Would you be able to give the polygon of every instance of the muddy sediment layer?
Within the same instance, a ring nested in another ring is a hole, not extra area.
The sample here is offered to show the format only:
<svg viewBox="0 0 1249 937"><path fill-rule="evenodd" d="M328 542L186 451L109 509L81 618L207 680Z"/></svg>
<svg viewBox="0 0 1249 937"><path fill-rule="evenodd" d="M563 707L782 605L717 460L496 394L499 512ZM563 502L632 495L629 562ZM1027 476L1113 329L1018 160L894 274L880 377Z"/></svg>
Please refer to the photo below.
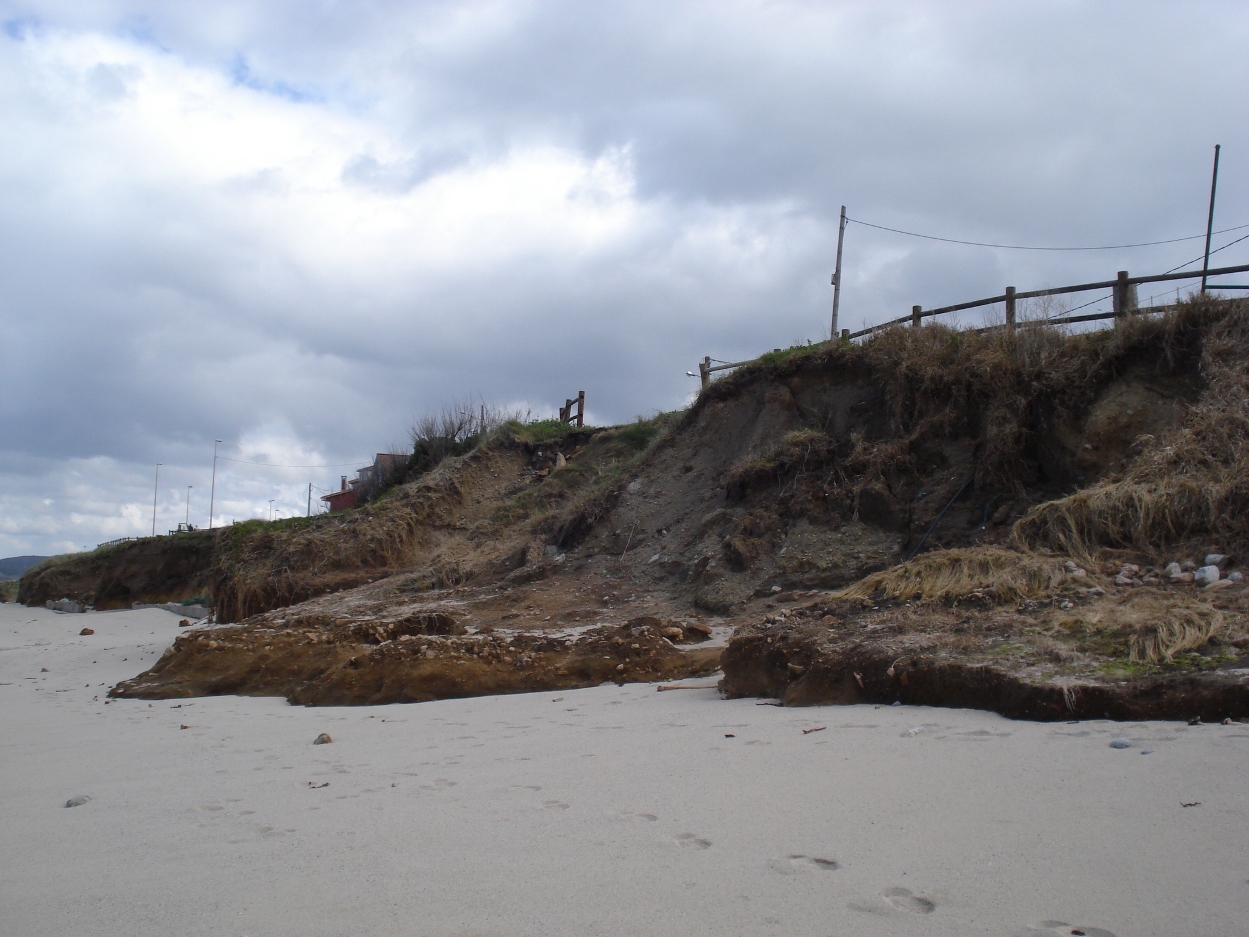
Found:
<svg viewBox="0 0 1249 937"><path fill-rule="evenodd" d="M1018 635L1002 635L996 640L968 640L965 634L903 634L889 627L847 626L845 621L823 621L819 610L809 616L739 628L723 653L721 690L729 698L756 696L775 699L787 706L866 703L923 705L990 710L1011 718L1045 721L1080 719L1198 719L1205 721L1249 718L1249 658L1237 647L1220 666L1179 665L1116 678L1095 665L1066 676L1061 666L1037 666L1038 651L1019 653Z"/></svg>
<svg viewBox="0 0 1249 937"><path fill-rule="evenodd" d="M435 612L387 623L367 622L256 624L198 629L180 636L152 669L110 690L115 697L162 699L229 694L282 697L301 705L371 705L510 693L569 689L600 684L678 679L717 671L721 648L683 647L706 639L705 629L653 617L639 618L618 626L597 626L572 634L496 631L487 628L467 635L451 616Z"/></svg>

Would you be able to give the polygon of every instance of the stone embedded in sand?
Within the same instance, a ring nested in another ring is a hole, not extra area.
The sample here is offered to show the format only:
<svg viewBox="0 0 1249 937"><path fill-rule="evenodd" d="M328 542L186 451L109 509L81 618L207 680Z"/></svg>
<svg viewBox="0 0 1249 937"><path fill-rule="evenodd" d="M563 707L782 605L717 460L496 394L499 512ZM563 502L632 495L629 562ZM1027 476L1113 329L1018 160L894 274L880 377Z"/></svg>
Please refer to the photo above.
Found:
<svg viewBox="0 0 1249 937"><path fill-rule="evenodd" d="M80 630L79 634L82 636L86 636L95 634L94 630L87 627L85 627Z"/></svg>
<svg viewBox="0 0 1249 937"><path fill-rule="evenodd" d="M65 808L73 808L84 804L90 801L91 797L88 795L78 795L68 800L65 804Z"/></svg>
<svg viewBox="0 0 1249 937"><path fill-rule="evenodd" d="M1130 739L1123 737L1117 737L1109 743L1110 747L1116 749L1123 749L1130 748L1133 744Z"/></svg>
<svg viewBox="0 0 1249 937"><path fill-rule="evenodd" d="M327 744L333 741L331 736L327 733L320 733L313 742L314 745Z"/></svg>
<svg viewBox="0 0 1249 937"><path fill-rule="evenodd" d="M191 625L190 621L186 619L182 619L179 623L179 627L187 627Z"/></svg>

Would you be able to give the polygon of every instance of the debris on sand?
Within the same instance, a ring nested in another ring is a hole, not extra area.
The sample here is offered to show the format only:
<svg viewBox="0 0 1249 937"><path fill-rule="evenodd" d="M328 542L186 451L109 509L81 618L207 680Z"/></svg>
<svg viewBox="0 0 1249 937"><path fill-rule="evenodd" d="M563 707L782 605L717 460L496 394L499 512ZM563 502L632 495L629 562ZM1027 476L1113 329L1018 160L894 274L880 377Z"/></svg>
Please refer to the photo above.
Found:
<svg viewBox="0 0 1249 937"><path fill-rule="evenodd" d="M328 733L320 733L314 740L312 744L317 745L332 743L333 739Z"/></svg>

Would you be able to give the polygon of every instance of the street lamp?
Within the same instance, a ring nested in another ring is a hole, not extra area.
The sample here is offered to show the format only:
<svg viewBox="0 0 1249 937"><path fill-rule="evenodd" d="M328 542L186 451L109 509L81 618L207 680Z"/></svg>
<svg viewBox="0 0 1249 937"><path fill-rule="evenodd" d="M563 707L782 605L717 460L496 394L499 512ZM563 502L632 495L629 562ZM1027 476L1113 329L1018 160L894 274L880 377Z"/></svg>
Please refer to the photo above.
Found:
<svg viewBox="0 0 1249 937"><path fill-rule="evenodd" d="M185 524L189 529L189 508L192 486L188 484L187 489L186 513Z"/></svg>
<svg viewBox="0 0 1249 937"><path fill-rule="evenodd" d="M156 536L156 521L157 499L159 479L159 468L163 465L159 463L156 465L154 487L153 511L152 520L152 536Z"/></svg>
<svg viewBox="0 0 1249 937"><path fill-rule="evenodd" d="M214 442L214 449L212 479L212 486L210 492L210 518L209 529L213 529L213 516L215 496L215 474L217 462L217 446L223 441L217 438Z"/></svg>
<svg viewBox="0 0 1249 937"><path fill-rule="evenodd" d="M275 499L269 499L269 521L271 522L273 519L273 506Z"/></svg>

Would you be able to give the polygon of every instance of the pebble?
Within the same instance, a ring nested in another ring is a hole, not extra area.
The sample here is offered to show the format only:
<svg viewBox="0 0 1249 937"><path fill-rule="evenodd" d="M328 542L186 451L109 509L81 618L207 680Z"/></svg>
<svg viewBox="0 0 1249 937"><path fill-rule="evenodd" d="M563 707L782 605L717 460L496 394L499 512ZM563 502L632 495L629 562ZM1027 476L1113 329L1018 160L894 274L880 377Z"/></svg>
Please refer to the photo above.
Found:
<svg viewBox="0 0 1249 937"><path fill-rule="evenodd" d="M1205 590L1216 591L1234 587L1237 583L1229 578L1209 583L1205 586Z"/></svg>
<svg viewBox="0 0 1249 937"><path fill-rule="evenodd" d="M1217 565L1209 564L1198 568L1194 574L1194 581L1200 584L1207 584L1217 582L1220 578L1220 572Z"/></svg>
<svg viewBox="0 0 1249 937"><path fill-rule="evenodd" d="M1131 747L1133 743L1130 739L1123 737L1119 737L1114 739L1109 743L1110 747L1117 749L1125 749Z"/></svg>
<svg viewBox="0 0 1249 937"><path fill-rule="evenodd" d="M1183 570L1178 562L1173 561L1165 566L1165 572L1173 579L1182 575Z"/></svg>
<svg viewBox="0 0 1249 937"><path fill-rule="evenodd" d="M900 736L904 738L914 737L922 732L922 727L912 727L905 730Z"/></svg>
<svg viewBox="0 0 1249 937"><path fill-rule="evenodd" d="M1153 753L1154 753L1154 749L1143 749L1141 752L1142 755L1147 755Z"/></svg>
<svg viewBox="0 0 1249 937"><path fill-rule="evenodd" d="M1238 571L1233 571L1228 575L1227 580L1231 582L1238 583L1242 582L1244 578L1242 573Z"/></svg>
<svg viewBox="0 0 1249 937"><path fill-rule="evenodd" d="M1205 565L1210 566L1222 566L1227 558L1227 555L1216 553L1212 553L1205 556L1204 561Z"/></svg>
<svg viewBox="0 0 1249 937"><path fill-rule="evenodd" d="M90 628L85 627L80 630L79 634L82 636L94 635L95 631Z"/></svg>
<svg viewBox="0 0 1249 937"><path fill-rule="evenodd" d="M331 743L333 741L331 736L327 733L321 733L314 739L313 744L316 745Z"/></svg>
<svg viewBox="0 0 1249 937"><path fill-rule="evenodd" d="M67 800L65 804L65 808L73 808L85 804L91 800L90 795L78 795Z"/></svg>

